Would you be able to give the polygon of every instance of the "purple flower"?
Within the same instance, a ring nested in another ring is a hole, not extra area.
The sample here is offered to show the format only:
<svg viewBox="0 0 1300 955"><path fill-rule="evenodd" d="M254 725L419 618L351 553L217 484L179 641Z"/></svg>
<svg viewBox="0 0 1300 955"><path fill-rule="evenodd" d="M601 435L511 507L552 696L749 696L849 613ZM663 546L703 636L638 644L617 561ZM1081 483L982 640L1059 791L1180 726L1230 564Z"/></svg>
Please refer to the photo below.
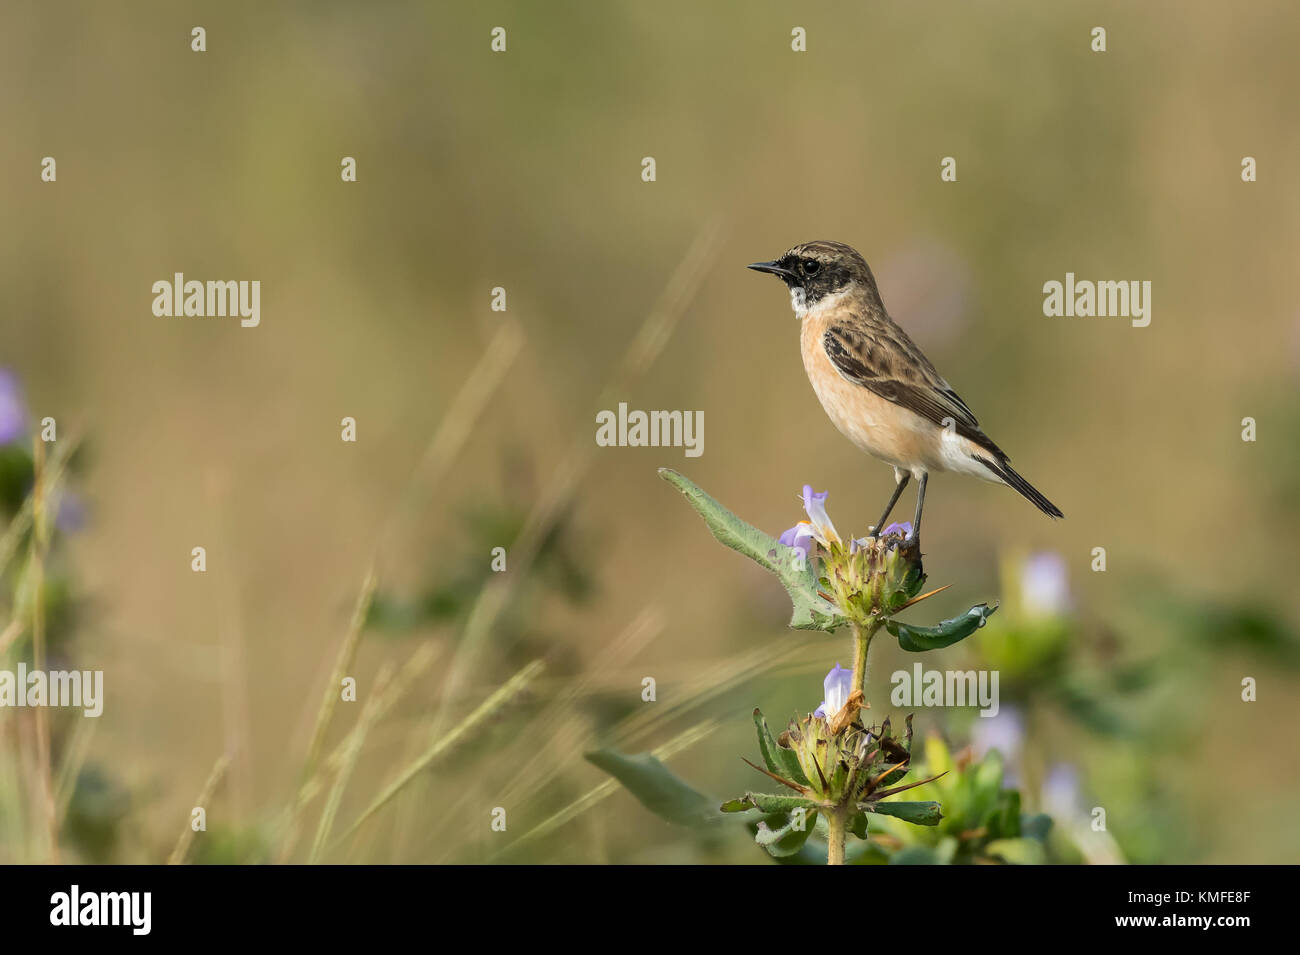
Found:
<svg viewBox="0 0 1300 955"><path fill-rule="evenodd" d="M903 521L905 522L896 522L888 525L880 536L885 537L894 534L900 535L906 539L912 536L912 526L911 522Z"/></svg>
<svg viewBox="0 0 1300 955"><path fill-rule="evenodd" d="M806 561L813 551L815 544L815 539L810 523L806 521L801 521L793 527L782 533L779 539L780 543L793 549L801 555L801 561Z"/></svg>
<svg viewBox="0 0 1300 955"><path fill-rule="evenodd" d="M20 386L16 377L9 371L0 368L0 446L12 443L26 434L26 411Z"/></svg>
<svg viewBox="0 0 1300 955"><path fill-rule="evenodd" d="M814 536L824 547L829 547L833 544L840 544L840 539L825 510L825 503L829 492L815 493L810 485L805 485L802 492L804 508L810 520Z"/></svg>
<svg viewBox="0 0 1300 955"><path fill-rule="evenodd" d="M65 533L73 533L79 530L86 524L86 507L82 499L70 492L65 491L59 496L56 517L56 526Z"/></svg>
<svg viewBox="0 0 1300 955"><path fill-rule="evenodd" d="M852 691L852 671L841 667L837 663L827 675L824 681L824 687L825 699L812 715L826 719L832 719L845 705Z"/></svg>
<svg viewBox="0 0 1300 955"><path fill-rule="evenodd" d="M1004 704L995 716L975 719L971 734L971 745L977 759L982 760L990 750L997 750L1003 758L1005 780L1007 785L1012 785L1016 779L1020 753L1025 733L1022 716L1018 708L1011 704Z"/></svg>
<svg viewBox="0 0 1300 955"><path fill-rule="evenodd" d="M1052 552L1037 552L1023 562L1021 570L1021 588L1022 604L1026 615L1032 617L1047 617L1060 616L1069 610L1070 594L1066 563L1060 555Z"/></svg>
<svg viewBox="0 0 1300 955"><path fill-rule="evenodd" d="M1084 813L1080 783L1078 771L1072 764L1058 763L1051 767L1041 789L1041 803L1044 810L1054 817L1060 819L1072 819Z"/></svg>

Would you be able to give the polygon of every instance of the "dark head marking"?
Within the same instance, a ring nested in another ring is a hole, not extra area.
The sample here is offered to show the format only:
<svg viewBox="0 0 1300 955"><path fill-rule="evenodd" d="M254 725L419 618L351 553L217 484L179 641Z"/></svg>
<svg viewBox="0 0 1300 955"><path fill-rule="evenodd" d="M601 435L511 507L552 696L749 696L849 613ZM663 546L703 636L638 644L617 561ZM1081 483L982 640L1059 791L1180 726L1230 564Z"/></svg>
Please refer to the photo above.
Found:
<svg viewBox="0 0 1300 955"><path fill-rule="evenodd" d="M843 243L821 240L796 245L776 260L751 264L748 268L777 275L795 293L796 305L801 297L804 308L811 308L824 297L840 291L854 283L871 298L878 298L876 283L867 263L857 251Z"/></svg>

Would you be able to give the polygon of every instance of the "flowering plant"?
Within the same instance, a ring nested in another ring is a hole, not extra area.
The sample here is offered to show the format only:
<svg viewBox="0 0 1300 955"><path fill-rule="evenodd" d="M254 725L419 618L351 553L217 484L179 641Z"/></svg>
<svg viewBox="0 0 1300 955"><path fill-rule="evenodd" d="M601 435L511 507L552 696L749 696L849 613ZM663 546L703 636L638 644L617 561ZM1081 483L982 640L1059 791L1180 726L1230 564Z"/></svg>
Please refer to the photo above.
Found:
<svg viewBox="0 0 1300 955"><path fill-rule="evenodd" d="M844 864L848 834L866 840L869 815L888 816L917 826L938 826L944 815L939 801L897 802L889 797L935 782L943 773L903 784L911 767L912 731L910 715L900 737L886 719L878 726L864 721L868 656L872 640L882 629L898 640L901 648L915 653L949 646L973 634L997 608L981 602L960 616L928 627L898 621L895 615L940 591L921 592L926 578L918 542L909 524L892 524L870 537L842 538L826 511L827 494L805 486L801 497L806 518L774 538L741 520L675 470L661 469L660 474L684 495L721 543L749 557L779 578L792 599L792 628L832 632L846 626L853 632L853 667L834 666L825 679L823 701L812 713L793 719L784 731L774 737L760 711L753 711L763 765L749 764L784 788L779 794L752 792L720 804L722 815L757 811L763 817L754 824L755 841L778 859L804 853L809 836L816 831L826 840L826 862ZM652 809L673 802L679 819L711 818L702 796L671 775L652 757L629 758L603 751L588 758L623 781Z"/></svg>

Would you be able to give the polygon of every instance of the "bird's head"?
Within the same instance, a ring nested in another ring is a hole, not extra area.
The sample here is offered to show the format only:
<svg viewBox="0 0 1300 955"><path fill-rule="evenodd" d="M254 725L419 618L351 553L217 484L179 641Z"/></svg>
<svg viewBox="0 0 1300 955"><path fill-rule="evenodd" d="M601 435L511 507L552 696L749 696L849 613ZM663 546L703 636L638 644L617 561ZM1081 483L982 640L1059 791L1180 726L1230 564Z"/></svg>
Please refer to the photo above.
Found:
<svg viewBox="0 0 1300 955"><path fill-rule="evenodd" d="M872 298L878 297L874 278L865 260L855 249L843 243L821 240L797 245L775 260L750 264L748 268L775 275L785 282L790 291L796 316L802 318L811 309L828 296L845 291L854 285Z"/></svg>

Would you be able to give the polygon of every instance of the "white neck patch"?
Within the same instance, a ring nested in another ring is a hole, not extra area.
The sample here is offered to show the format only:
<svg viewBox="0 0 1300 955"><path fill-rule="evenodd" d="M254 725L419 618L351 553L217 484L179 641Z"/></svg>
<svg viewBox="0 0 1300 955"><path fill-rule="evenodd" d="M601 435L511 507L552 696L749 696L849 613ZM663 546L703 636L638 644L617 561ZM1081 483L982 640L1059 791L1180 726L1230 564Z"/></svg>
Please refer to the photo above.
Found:
<svg viewBox="0 0 1300 955"><path fill-rule="evenodd" d="M855 286L852 284L836 292L824 296L810 306L807 301L806 293L804 289L798 287L791 289L791 295L792 307L797 319L802 321L812 312L828 308L836 308Z"/></svg>
<svg viewBox="0 0 1300 955"><path fill-rule="evenodd" d="M798 320L802 320L806 315L808 310L806 300L806 294L804 289L796 286L790 289L792 306L795 315Z"/></svg>

